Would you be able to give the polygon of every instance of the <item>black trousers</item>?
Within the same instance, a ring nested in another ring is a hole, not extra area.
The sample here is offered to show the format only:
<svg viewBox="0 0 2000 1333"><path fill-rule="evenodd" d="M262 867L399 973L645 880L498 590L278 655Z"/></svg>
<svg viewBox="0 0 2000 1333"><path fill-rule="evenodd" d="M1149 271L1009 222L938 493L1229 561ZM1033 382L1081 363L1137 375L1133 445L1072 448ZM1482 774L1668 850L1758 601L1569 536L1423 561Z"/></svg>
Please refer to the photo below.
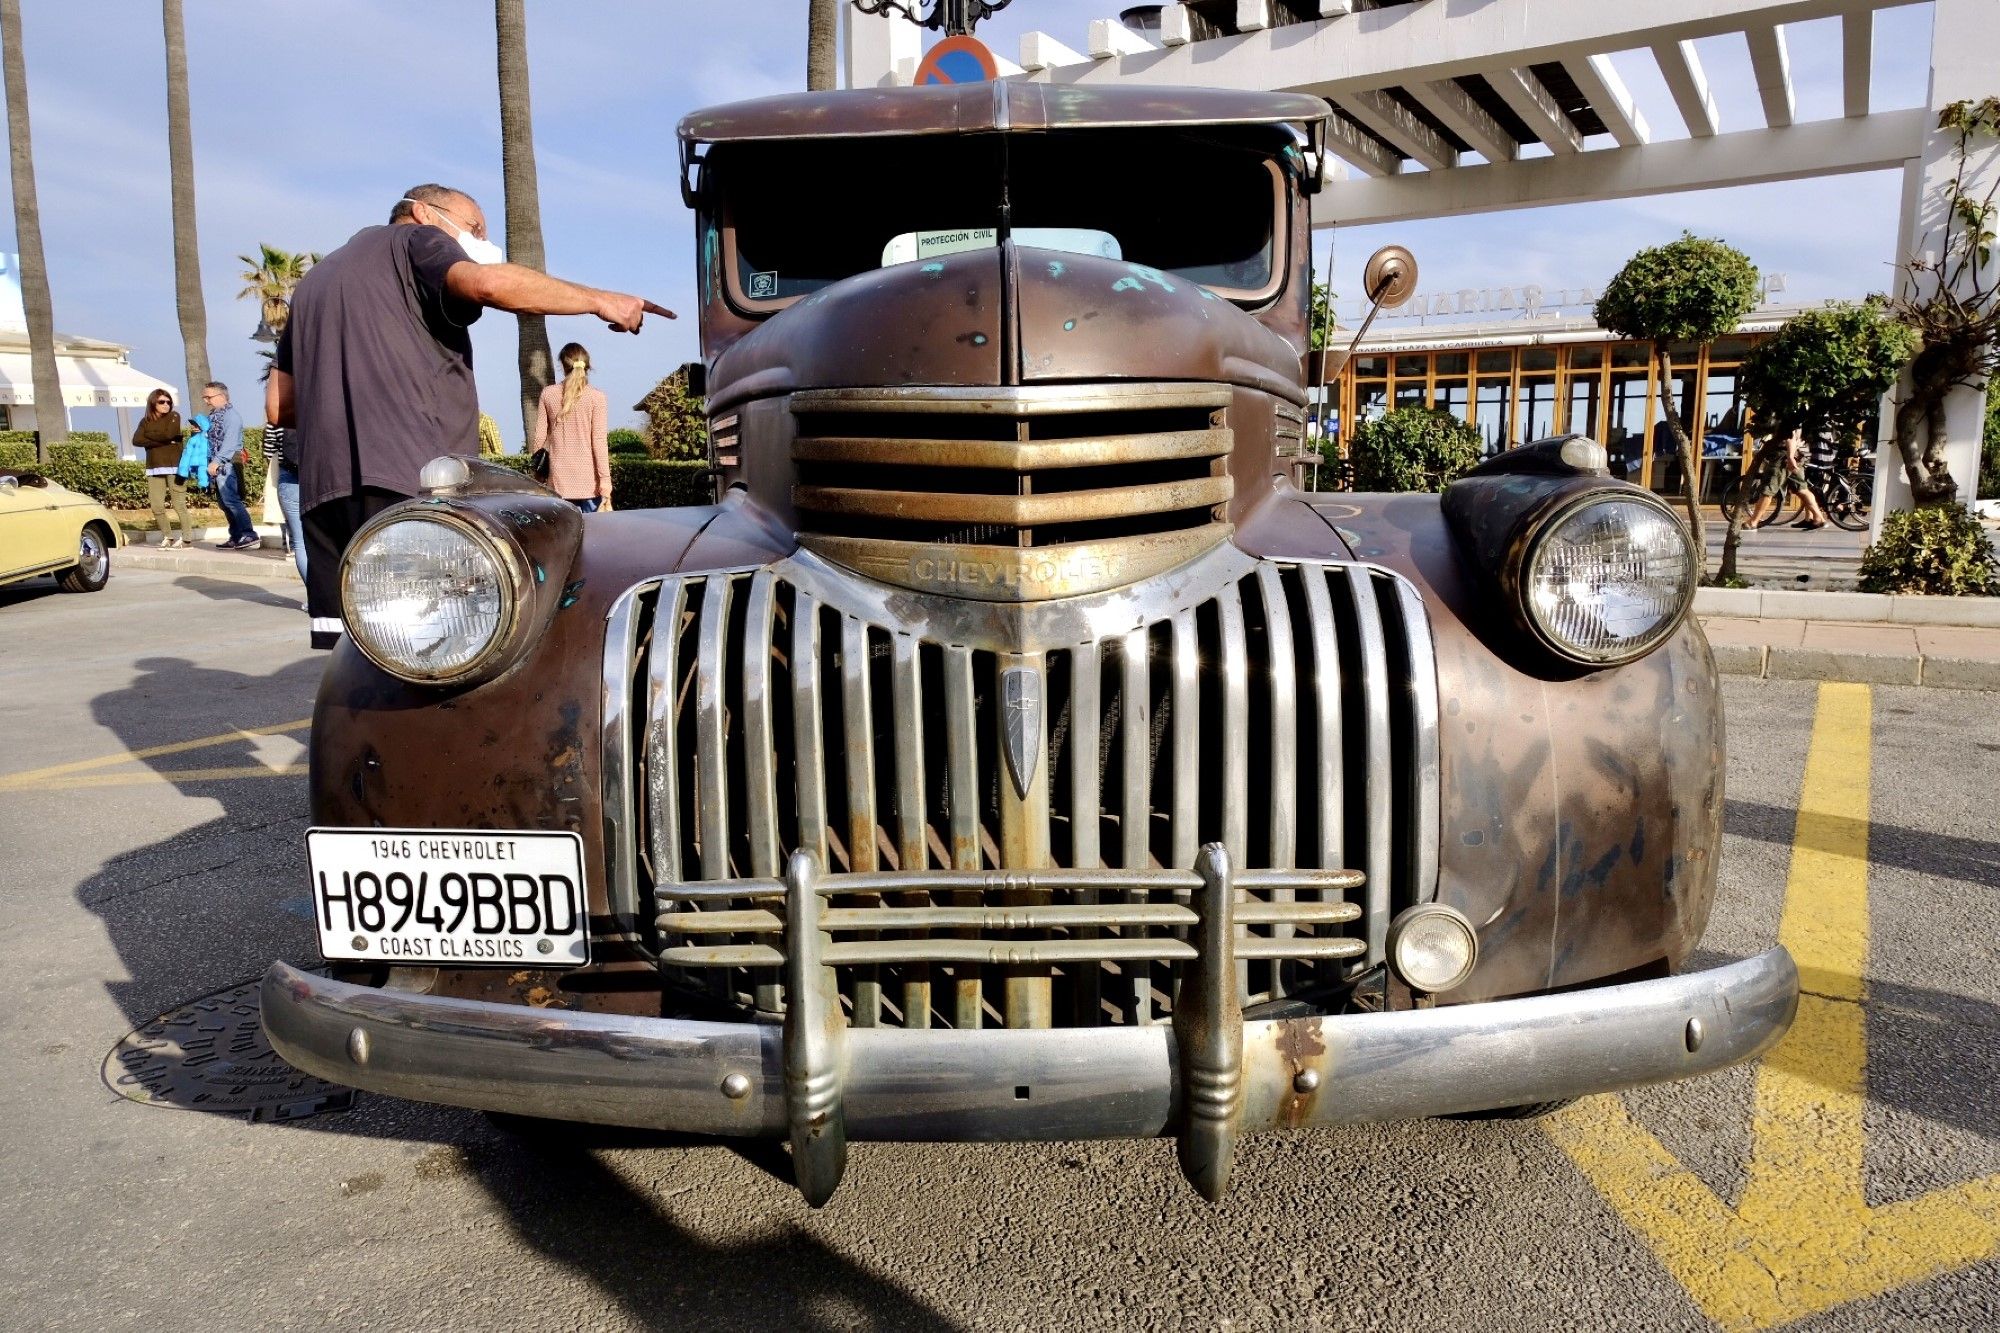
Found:
<svg viewBox="0 0 2000 1333"><path fill-rule="evenodd" d="M344 632L341 592L344 553L356 532L378 513L411 497L371 486L355 494L323 502L305 511L302 517L307 556L307 606L311 621L311 648L333 649Z"/></svg>

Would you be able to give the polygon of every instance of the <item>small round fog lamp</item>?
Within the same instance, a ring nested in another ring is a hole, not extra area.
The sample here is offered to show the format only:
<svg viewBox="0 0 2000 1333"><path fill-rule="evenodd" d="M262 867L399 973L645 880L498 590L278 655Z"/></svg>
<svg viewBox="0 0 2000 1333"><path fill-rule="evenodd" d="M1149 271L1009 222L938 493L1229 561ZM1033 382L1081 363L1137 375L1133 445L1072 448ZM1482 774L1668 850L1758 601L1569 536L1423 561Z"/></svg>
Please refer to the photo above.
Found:
<svg viewBox="0 0 2000 1333"><path fill-rule="evenodd" d="M1470 922L1457 910L1439 903L1417 905L1400 914L1390 926L1387 943L1389 960L1399 976L1415 990L1430 993L1452 990L1469 978L1478 959L1477 936Z"/></svg>

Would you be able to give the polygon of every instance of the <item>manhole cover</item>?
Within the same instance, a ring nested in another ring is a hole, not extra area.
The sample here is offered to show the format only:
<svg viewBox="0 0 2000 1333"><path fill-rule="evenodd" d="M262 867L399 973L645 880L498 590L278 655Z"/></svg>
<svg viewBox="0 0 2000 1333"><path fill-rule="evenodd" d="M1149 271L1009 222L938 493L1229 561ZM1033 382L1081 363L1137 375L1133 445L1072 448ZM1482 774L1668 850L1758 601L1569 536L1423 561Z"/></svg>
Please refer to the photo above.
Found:
<svg viewBox="0 0 2000 1333"><path fill-rule="evenodd" d="M296 1070L274 1053L262 1030L258 980L252 979L188 1002L131 1031L110 1050L103 1064L102 1077L109 1089L134 1102L210 1112L246 1114L251 1121L282 1121L349 1108L355 1092Z"/></svg>

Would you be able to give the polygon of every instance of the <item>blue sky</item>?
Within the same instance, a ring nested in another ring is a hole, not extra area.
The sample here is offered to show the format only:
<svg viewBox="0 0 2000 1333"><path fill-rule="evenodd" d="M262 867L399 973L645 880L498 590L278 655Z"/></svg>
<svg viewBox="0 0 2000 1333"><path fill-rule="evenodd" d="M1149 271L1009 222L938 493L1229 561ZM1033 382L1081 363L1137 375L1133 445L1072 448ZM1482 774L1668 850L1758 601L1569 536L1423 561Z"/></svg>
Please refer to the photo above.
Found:
<svg viewBox="0 0 2000 1333"><path fill-rule="evenodd" d="M360 227L380 221L405 186L430 179L461 186L482 199L498 231L502 213L491 5L479 0L339 0L187 0L199 227L212 371L258 405L255 304L239 300L238 256L264 241L291 250L331 250ZM619 423L649 386L694 354L692 226L677 189L673 126L687 110L803 86L805 0L529 1L530 54L544 233L552 273L649 296L684 314L632 337L608 334L594 319L551 319L551 342L585 341ZM164 113L164 56L156 6L131 0L24 0L22 6L44 240L59 328L132 345L133 363L173 383L183 372L175 308ZM1496 285L1598 286L1636 249L1691 229L1736 243L1764 268L1787 273L1789 300L1855 296L1886 285L1896 232L1897 174L1876 174L1318 233L1338 291L1357 290L1360 265L1374 247L1394 239L1417 251L1427 291ZM1924 100L1930 13L1922 4L1877 15L1875 106L1921 105ZM1839 25L1829 20L1788 28L1801 120L1839 114ZM1116 3L1017 0L980 31L998 52L1015 55L1020 33L1039 28L1080 49L1090 19L1115 15ZM519 436L513 319L489 311L474 335L481 399L511 441ZM1726 130L1762 124L1747 55L1740 38L1698 42ZM1658 139L1686 133L1657 72L1643 53L1613 56ZM108 427L109 412L78 413L79 427ZM11 207L0 221L0 249L13 250Z"/></svg>

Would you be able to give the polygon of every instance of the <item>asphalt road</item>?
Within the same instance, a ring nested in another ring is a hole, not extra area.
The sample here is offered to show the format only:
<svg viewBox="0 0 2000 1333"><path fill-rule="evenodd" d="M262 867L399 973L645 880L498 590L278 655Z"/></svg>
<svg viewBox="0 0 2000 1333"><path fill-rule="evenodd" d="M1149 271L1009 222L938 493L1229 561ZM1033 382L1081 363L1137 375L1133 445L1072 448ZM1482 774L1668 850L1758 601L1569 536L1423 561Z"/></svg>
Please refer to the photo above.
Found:
<svg viewBox="0 0 2000 1333"><path fill-rule="evenodd" d="M1803 1328L1967 1328L2000 1325L2000 829L1995 828L2000 708L1963 692L1729 680L1730 786L1722 896L1698 963L1745 956L1777 938L1787 896L1862 877L1839 859L1840 839L1865 836L1864 980L1849 999L1808 997L1819 1026L1774 1067L1584 1103L1553 1123L1420 1122L1246 1140L1227 1202L1211 1208L1179 1180L1169 1142L923 1148L859 1144L840 1195L817 1215L798 1201L781 1148L606 1134L530 1145L468 1113L363 1096L352 1109L279 1124L140 1104L113 1093L100 1073L114 1042L158 1013L259 972L271 957L315 961L304 893L302 729L159 751L160 747L305 719L317 674L295 590L191 575L125 572L100 596L61 596L46 584L0 590L0 945L7 1002L0 1006L0 1327L685 1328L1125 1327L1454 1329L1760 1327L1804 1313ZM1815 752L1828 814L1806 836L1796 817L1815 720L1849 748ZM1801 898L1787 931L1853 918Z"/></svg>

